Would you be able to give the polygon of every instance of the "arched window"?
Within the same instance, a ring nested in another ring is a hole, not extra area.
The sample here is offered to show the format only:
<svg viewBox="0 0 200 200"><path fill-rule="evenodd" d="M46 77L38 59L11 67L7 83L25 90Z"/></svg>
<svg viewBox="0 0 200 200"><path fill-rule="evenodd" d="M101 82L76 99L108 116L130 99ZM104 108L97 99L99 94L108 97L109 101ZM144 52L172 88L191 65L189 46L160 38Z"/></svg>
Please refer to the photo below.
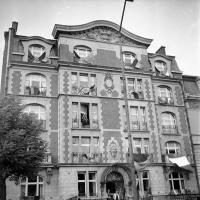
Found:
<svg viewBox="0 0 200 200"><path fill-rule="evenodd" d="M42 96L46 96L46 77L40 74L28 74L25 79L25 95L33 95Z"/></svg>
<svg viewBox="0 0 200 200"><path fill-rule="evenodd" d="M184 182L184 178L182 174L178 172L173 172L169 174L169 177L170 189L173 193L178 194L183 193L184 189L185 189Z"/></svg>
<svg viewBox="0 0 200 200"><path fill-rule="evenodd" d="M161 119L162 133L169 134L175 134L177 133L177 129L175 115L171 113L167 112L161 114Z"/></svg>
<svg viewBox="0 0 200 200"><path fill-rule="evenodd" d="M21 182L21 197L37 197L35 196L42 198L44 193L43 188L44 182L42 177L36 176L38 177L29 178L27 177L22 179Z"/></svg>
<svg viewBox="0 0 200 200"><path fill-rule="evenodd" d="M31 62L37 62L35 63L42 62L47 62L46 56L46 52L44 47L38 44L33 44L35 45L30 45L28 51L28 61Z"/></svg>
<svg viewBox="0 0 200 200"><path fill-rule="evenodd" d="M159 94L158 99L160 104L173 104L173 102L171 88L170 88L166 86L159 86L158 88L159 92L158 90Z"/></svg>
<svg viewBox="0 0 200 200"><path fill-rule="evenodd" d="M75 46L74 49L74 53L77 58L87 58L91 52L92 51L91 48L90 48L86 46Z"/></svg>
<svg viewBox="0 0 200 200"><path fill-rule="evenodd" d="M24 112L29 114L32 113L36 115L37 119L41 121L42 122L42 126L45 130L46 126L46 110L43 106L39 105L32 104L34 105L30 105L26 106Z"/></svg>
<svg viewBox="0 0 200 200"><path fill-rule="evenodd" d="M136 54L133 54L135 53L125 51L124 53L123 51L123 61L125 65L127 65L138 64L134 62L138 59L136 59Z"/></svg>
<svg viewBox="0 0 200 200"><path fill-rule="evenodd" d="M180 144L178 142L172 141L170 141L166 143L165 146L166 154L172 154L176 155L180 154Z"/></svg>

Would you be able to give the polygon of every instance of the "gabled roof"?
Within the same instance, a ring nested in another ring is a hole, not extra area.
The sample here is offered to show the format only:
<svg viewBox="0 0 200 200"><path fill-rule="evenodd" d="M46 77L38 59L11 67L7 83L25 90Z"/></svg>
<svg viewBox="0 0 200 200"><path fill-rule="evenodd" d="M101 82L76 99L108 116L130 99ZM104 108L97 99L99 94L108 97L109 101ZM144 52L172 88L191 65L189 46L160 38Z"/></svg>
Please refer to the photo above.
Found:
<svg viewBox="0 0 200 200"><path fill-rule="evenodd" d="M60 33L65 33L63 34L72 33L70 34L80 32L95 28L102 27L106 27L115 30L115 32L119 32L119 25L118 25L115 23L109 21L101 20L96 20L98 21L93 21L85 24L79 25L70 25L72 26L65 25L55 24L52 34L55 39L57 39ZM121 34L131 40L140 43L145 46L147 47L151 44L152 40L152 39L145 38L134 34L130 32L123 28L121 30Z"/></svg>

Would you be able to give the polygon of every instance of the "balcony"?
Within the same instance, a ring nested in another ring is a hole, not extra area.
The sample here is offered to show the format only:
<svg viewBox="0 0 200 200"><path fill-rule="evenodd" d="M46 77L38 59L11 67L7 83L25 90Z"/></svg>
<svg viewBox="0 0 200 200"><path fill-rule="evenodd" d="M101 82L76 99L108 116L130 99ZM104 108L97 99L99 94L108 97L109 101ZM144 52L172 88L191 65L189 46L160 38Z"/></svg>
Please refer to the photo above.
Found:
<svg viewBox="0 0 200 200"><path fill-rule="evenodd" d="M139 130L140 131L146 131L147 129L147 123L146 122L136 121L130 121L130 129L131 131L135 131Z"/></svg>
<svg viewBox="0 0 200 200"><path fill-rule="evenodd" d="M177 128L177 126L175 125L162 125L162 133L165 134L177 134L178 133Z"/></svg>
<svg viewBox="0 0 200 200"><path fill-rule="evenodd" d="M73 152L72 155L72 163L102 163L102 153L83 153Z"/></svg>
<svg viewBox="0 0 200 200"><path fill-rule="evenodd" d="M158 97L158 100L159 104L164 105L173 105L174 103L172 98L170 97L162 97L164 96L160 97L162 96Z"/></svg>
<svg viewBox="0 0 200 200"><path fill-rule="evenodd" d="M150 155L149 154L145 154L143 153L139 154L133 153L134 158L134 162L135 161L140 163L146 161L149 157ZM126 153L126 161L129 162L130 160L130 154L128 153Z"/></svg>
<svg viewBox="0 0 200 200"><path fill-rule="evenodd" d="M133 90L134 91L128 91L128 98L133 99L144 99L144 95L143 91L137 91L137 92Z"/></svg>
<svg viewBox="0 0 200 200"><path fill-rule="evenodd" d="M46 87L42 87L30 86L26 86L25 89L24 94L26 95L41 96L46 96Z"/></svg>
<svg viewBox="0 0 200 200"><path fill-rule="evenodd" d="M85 87L79 86L81 87L76 86L72 86L71 90L72 92L72 94L77 95L82 95L86 96L84 95L91 96L97 96L97 88L94 86L96 85L89 87Z"/></svg>

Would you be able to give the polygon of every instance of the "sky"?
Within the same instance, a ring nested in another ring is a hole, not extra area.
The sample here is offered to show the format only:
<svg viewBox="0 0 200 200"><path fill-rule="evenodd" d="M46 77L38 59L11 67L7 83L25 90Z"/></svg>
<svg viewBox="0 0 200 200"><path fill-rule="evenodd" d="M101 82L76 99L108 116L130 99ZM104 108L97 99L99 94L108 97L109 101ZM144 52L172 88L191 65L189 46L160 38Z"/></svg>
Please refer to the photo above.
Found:
<svg viewBox="0 0 200 200"><path fill-rule="evenodd" d="M161 45L166 47L166 51L167 55L175 56L179 67L183 74L188 75L200 76L200 0L134 0L134 2L127 2L123 23L123 28L137 35L144 37L153 39L153 41L148 49L148 53L154 53ZM8 30L12 23L12 21L18 21L18 35L41 36L49 39L53 39L52 34L53 28L55 24L72 25L77 25L87 23L96 20L108 20L120 24L121 17L123 8L124 0L0 0L0 69L2 65L4 42L4 32Z"/></svg>

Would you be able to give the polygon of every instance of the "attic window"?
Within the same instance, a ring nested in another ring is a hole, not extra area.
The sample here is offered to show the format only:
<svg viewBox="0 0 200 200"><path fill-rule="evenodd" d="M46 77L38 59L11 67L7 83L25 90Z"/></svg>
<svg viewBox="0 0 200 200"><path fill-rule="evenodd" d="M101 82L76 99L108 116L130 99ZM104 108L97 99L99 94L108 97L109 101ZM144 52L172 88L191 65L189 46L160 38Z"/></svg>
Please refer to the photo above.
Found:
<svg viewBox="0 0 200 200"><path fill-rule="evenodd" d="M156 60L154 64L157 71L163 74L165 74L167 69L166 64L164 61L158 60L157 61Z"/></svg>
<svg viewBox="0 0 200 200"><path fill-rule="evenodd" d="M43 46L35 44L36 45L32 45L29 47L28 56L28 61L33 62L46 62L45 58L46 54L45 48Z"/></svg>
<svg viewBox="0 0 200 200"><path fill-rule="evenodd" d="M83 46L76 46L74 49L74 51L75 55L79 58L84 58L88 57L91 52L91 49L89 47Z"/></svg>
<svg viewBox="0 0 200 200"><path fill-rule="evenodd" d="M124 52L123 55L123 59L124 63L129 65L133 64L134 60L136 59L136 55L130 52Z"/></svg>

